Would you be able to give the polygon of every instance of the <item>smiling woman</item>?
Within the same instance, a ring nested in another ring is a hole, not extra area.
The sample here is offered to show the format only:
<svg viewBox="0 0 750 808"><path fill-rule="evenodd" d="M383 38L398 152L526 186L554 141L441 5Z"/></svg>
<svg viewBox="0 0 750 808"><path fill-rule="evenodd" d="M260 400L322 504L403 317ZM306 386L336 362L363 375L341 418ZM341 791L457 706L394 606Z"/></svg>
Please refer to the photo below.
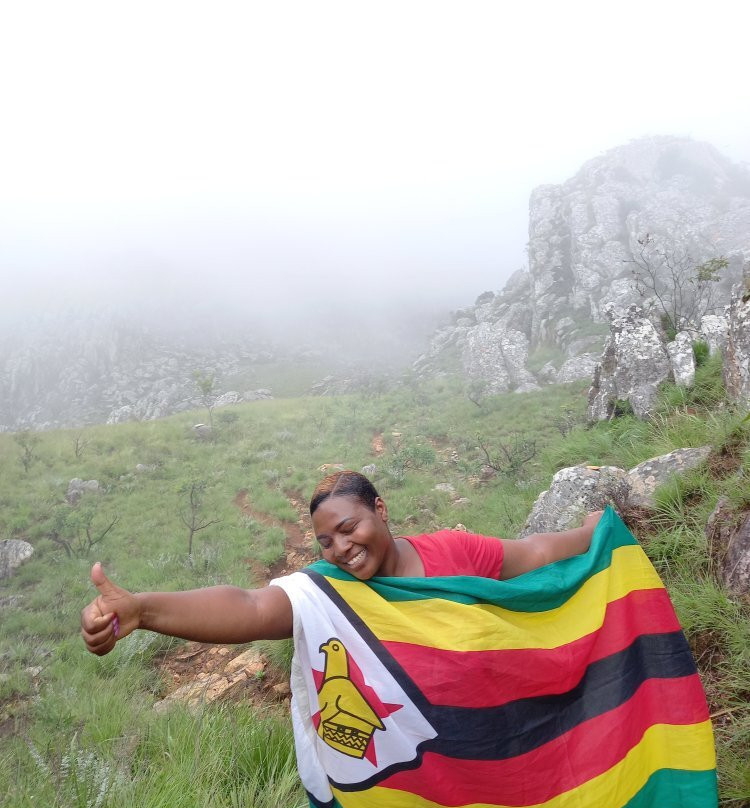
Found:
<svg viewBox="0 0 750 808"><path fill-rule="evenodd" d="M394 537L389 529L387 506L367 477L347 470L322 479L309 505L323 560L256 591L224 586L185 592L131 594L108 580L97 563L91 576L100 594L82 613L82 634L89 651L103 655L137 627L204 642L237 642L293 636L292 709L299 775L315 808L361 808L365 806L564 805L570 791L577 806L661 806L679 789L700 798L680 805L705 808L716 805L713 747L705 700L690 653L661 582L635 540L611 509L589 515L579 529L507 540L448 530L418 536Z"/></svg>
<svg viewBox="0 0 750 808"><path fill-rule="evenodd" d="M323 558L350 573L360 580L367 580L375 575L394 576L422 576L424 572L419 558L410 544L402 539L394 540L388 527L388 510L384 501L367 478L354 472L339 472L325 478L316 488L311 500L310 509L316 537L321 547Z"/></svg>
<svg viewBox="0 0 750 808"><path fill-rule="evenodd" d="M496 579L511 578L545 565L586 551L601 512L591 513L580 528L557 533L535 534L520 540L506 540L476 535L463 531L442 530L432 534L394 538L388 527L388 512L386 504L367 477L352 471L341 471L326 477L316 488L311 499L310 508L314 530L325 560L361 580L367 580L375 576L402 577L428 577L452 575L471 575Z"/></svg>
<svg viewBox="0 0 750 808"><path fill-rule="evenodd" d="M362 582L377 576L415 578L451 575L472 575L497 579L514 577L543 565L587 551L600 512L590 515L580 528L559 533L537 534L518 540L504 540L445 529L434 534L394 538L389 530L387 505L367 478L353 471L343 471L326 477L316 488L309 507L324 559ZM289 637L293 634L293 608L282 586L269 586L255 590L221 586L181 592L131 593L108 580L100 564L95 564L90 575L100 594L82 613L82 635L89 651L102 656L113 649L117 641L139 628L192 640L208 642L241 642Z"/></svg>

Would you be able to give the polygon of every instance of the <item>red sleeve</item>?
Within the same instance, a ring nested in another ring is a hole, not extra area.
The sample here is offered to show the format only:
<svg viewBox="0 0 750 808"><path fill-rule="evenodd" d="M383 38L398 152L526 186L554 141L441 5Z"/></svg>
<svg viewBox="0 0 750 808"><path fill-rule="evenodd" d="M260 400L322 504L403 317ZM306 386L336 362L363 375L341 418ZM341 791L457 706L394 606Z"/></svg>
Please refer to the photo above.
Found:
<svg viewBox="0 0 750 808"><path fill-rule="evenodd" d="M499 579L503 558L503 545L499 539L460 531L444 530L431 534L423 534L411 537L404 537L414 546L422 561L426 577L456 575L469 575Z"/></svg>

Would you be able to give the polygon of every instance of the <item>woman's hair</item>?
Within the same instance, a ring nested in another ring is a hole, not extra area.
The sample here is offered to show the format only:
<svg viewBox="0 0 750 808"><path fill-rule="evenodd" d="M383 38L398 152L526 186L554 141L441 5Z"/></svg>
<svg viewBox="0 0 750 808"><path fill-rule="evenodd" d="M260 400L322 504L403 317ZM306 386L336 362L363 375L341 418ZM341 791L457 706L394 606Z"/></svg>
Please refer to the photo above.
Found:
<svg viewBox="0 0 750 808"><path fill-rule="evenodd" d="M315 488L310 503L310 511L311 517L319 505L327 499L334 496L348 496L356 499L371 510L375 512L375 500L380 496L368 478L358 472L350 471L340 471L325 477Z"/></svg>

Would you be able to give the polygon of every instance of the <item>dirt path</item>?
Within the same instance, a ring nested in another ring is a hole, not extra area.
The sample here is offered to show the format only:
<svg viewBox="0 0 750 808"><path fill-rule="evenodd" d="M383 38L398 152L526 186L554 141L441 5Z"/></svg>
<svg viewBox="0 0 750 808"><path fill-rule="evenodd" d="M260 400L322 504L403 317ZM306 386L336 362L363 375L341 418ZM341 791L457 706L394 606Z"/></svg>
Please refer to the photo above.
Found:
<svg viewBox="0 0 750 808"><path fill-rule="evenodd" d="M277 703L288 696L285 674L269 665L262 657L247 668L245 678L237 673L226 674L232 667L232 661L239 656L238 650L231 646L191 642L165 654L159 661L162 674L166 682L166 695L177 694L205 682L207 690L225 687L220 698L247 701L257 704ZM298 570L315 560L312 525L305 504L296 492L286 492L289 501L299 517L296 521L276 519L254 508L246 490L240 490L232 501L245 515L267 526L281 527L286 535L284 556L272 565L266 565L256 559L248 558L247 562L256 584L260 586L275 578Z"/></svg>
<svg viewBox="0 0 750 808"><path fill-rule="evenodd" d="M234 500L234 504L247 516L267 526L282 528L286 534L285 553L283 557L269 566L253 559L248 559L248 564L259 582L266 583L273 578L296 571L314 561L316 557L313 551L313 536L312 525L305 506L296 492L286 492L290 503L298 514L298 521L279 520L255 509L249 499L247 490L240 490Z"/></svg>
<svg viewBox="0 0 750 808"><path fill-rule="evenodd" d="M372 439L371 443L371 447L373 454L377 457L381 456L385 451L385 446L382 432L375 434Z"/></svg>

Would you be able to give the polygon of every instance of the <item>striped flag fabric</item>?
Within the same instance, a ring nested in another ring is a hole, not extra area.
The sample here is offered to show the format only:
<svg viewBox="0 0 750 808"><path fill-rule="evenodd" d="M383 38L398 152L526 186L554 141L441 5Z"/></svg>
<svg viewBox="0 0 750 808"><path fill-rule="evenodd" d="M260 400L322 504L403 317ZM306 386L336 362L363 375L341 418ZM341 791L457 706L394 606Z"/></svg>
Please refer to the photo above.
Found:
<svg viewBox="0 0 750 808"><path fill-rule="evenodd" d="M714 808L718 803L713 738L705 697L692 657L663 584L641 548L614 511L608 507L596 528L589 552L505 581L463 576L431 578L375 578L363 583L324 560L274 583L286 590L293 604L295 653L292 671L292 712L299 772L313 808Z"/></svg>

